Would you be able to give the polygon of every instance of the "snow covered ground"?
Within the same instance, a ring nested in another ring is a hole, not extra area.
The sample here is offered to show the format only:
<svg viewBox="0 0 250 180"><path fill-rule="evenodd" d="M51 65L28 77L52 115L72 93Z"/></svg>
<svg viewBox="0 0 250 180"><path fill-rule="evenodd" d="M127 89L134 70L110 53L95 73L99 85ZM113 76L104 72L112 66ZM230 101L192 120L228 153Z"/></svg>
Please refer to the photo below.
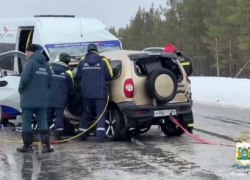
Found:
<svg viewBox="0 0 250 180"><path fill-rule="evenodd" d="M240 79L219 77L190 77L191 81L192 95L194 102L209 103L220 105L233 106L250 109L250 79Z"/></svg>

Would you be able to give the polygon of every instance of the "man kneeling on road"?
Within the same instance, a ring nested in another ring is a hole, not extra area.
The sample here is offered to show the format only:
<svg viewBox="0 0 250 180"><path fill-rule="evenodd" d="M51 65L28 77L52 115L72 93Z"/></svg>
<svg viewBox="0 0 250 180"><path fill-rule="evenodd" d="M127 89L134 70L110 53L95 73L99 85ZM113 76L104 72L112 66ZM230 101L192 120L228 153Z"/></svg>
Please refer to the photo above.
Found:
<svg viewBox="0 0 250 180"><path fill-rule="evenodd" d="M86 132L85 131L89 128L91 108L94 108L96 117L99 117L105 109L107 98L107 82L112 80L113 73L112 68L108 59L98 54L97 46L94 44L88 44L88 52L84 60L82 60L78 66L77 70L76 77L77 78L81 79L81 84L83 96L84 112L81 119L79 129L81 132L85 132L81 137L81 140L86 140L87 135ZM105 116L103 115L99 121L97 125L96 134L96 141L100 142L104 141L106 137L105 130Z"/></svg>

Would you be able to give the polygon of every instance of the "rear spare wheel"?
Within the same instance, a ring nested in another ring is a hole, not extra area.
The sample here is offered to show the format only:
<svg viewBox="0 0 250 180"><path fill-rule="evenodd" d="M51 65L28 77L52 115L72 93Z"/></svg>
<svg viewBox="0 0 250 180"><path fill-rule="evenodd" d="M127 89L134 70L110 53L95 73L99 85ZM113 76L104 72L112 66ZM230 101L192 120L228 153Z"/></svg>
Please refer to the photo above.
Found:
<svg viewBox="0 0 250 180"><path fill-rule="evenodd" d="M175 97L177 89L177 80L173 73L170 70L161 68L162 69L157 69L150 73L147 79L147 89L150 96L150 97L154 98L160 103L166 103L170 101Z"/></svg>

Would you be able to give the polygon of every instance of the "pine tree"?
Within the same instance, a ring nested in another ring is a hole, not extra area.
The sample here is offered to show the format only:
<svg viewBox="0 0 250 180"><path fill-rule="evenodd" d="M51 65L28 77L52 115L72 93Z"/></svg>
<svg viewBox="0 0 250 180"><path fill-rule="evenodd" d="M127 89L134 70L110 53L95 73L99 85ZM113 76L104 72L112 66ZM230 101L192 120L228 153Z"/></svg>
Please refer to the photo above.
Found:
<svg viewBox="0 0 250 180"><path fill-rule="evenodd" d="M231 17L238 29L238 38L239 42L238 49L239 47L238 57L236 63L236 76L239 77L250 77L250 63L249 65L250 57L250 30L249 32L250 26L250 13L249 8L250 10L250 4L249 0L237 0L237 5L234 9L234 13Z"/></svg>
<svg viewBox="0 0 250 180"><path fill-rule="evenodd" d="M212 16L205 19L206 24L208 28L208 31L206 39L209 45L209 49L210 49L213 55L211 58L212 64L211 68L216 69L216 76L233 76L233 71L234 61L233 57L237 57L234 50L237 48L237 29L230 17L233 13L233 9L236 5L236 0L217 0L212 12Z"/></svg>

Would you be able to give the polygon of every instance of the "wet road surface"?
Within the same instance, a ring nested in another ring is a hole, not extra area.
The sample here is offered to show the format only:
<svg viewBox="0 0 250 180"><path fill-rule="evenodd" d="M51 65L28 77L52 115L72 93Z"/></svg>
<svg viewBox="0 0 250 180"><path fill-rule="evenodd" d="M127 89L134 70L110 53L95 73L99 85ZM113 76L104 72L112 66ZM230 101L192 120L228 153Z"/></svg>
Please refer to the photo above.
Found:
<svg viewBox="0 0 250 180"><path fill-rule="evenodd" d="M250 179L250 168L247 169L238 167L235 161L236 147L219 146L202 144L185 135L173 138L165 137L158 127L154 125L149 132L136 138L132 139L132 142L111 142L99 143L95 142L94 137L88 141L84 142L73 141L59 145L54 145L55 152L48 154L41 154L41 146L34 146L34 154L23 154L15 152L16 147L22 145L21 143L5 143L1 142L0 151L0 180L36 179L41 180L66 180L97 179L118 180L127 179L191 179ZM199 104L195 104L193 109L195 120L195 127L194 134L213 142L233 145L237 144L232 140L243 132L249 132L250 126L250 114L249 110L219 107ZM2 140L20 140L20 133L7 130L0 132L0 136Z"/></svg>

